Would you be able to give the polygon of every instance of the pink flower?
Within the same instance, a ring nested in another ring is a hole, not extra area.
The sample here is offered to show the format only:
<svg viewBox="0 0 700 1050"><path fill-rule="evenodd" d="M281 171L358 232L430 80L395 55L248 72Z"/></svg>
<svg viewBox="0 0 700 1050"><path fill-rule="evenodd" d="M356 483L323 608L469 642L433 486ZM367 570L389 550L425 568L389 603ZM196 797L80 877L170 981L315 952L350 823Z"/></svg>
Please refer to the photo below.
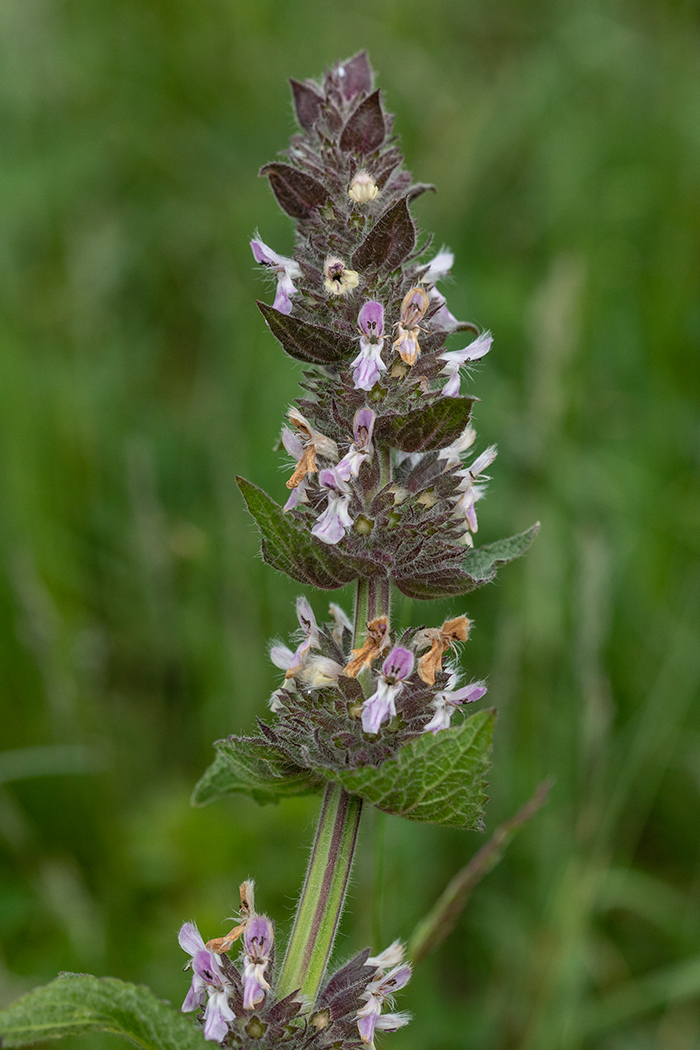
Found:
<svg viewBox="0 0 700 1050"><path fill-rule="evenodd" d="M383 306L375 301L368 301L362 307L358 316L358 326L361 334L360 347L360 353L352 362L354 384L356 389L371 390L379 378L381 372L386 371L387 367L380 356L384 344L383 333Z"/></svg>
<svg viewBox="0 0 700 1050"><path fill-rule="evenodd" d="M323 542L333 546L343 538L346 530L352 526L353 522L349 512L349 505L351 498L351 490L347 483L340 477L334 469L327 469L320 472L319 477L320 484L328 490L328 503L325 511L320 515L312 529L311 533Z"/></svg>
<svg viewBox="0 0 700 1050"><path fill-rule="evenodd" d="M335 468L335 474L344 481L349 481L351 476L358 477L361 464L372 456L372 449L371 442L375 418L375 413L370 409L364 408L356 411L353 423L353 435L355 439L348 452L340 461Z"/></svg>
<svg viewBox="0 0 700 1050"><path fill-rule="evenodd" d="M277 288L273 307L280 312L289 315L292 310L291 298L298 291L293 281L301 277L301 271L299 265L293 259L279 255L259 239L255 238L250 242L254 257L256 262L268 266L277 278Z"/></svg>
<svg viewBox="0 0 700 1050"><path fill-rule="evenodd" d="M498 448L494 445L488 448L465 470L456 472L456 476L462 479L458 486L461 494L457 498L457 511L466 517L469 530L474 533L479 529L475 510L475 502L484 495L484 490L483 486L476 484L479 479L488 480L484 473L496 457Z"/></svg>
<svg viewBox="0 0 700 1050"><path fill-rule="evenodd" d="M243 1005L245 1010L253 1010L263 999L270 986L265 977L274 939L272 924L265 916L254 916L248 921L244 934L244 975Z"/></svg>
<svg viewBox="0 0 700 1050"><path fill-rule="evenodd" d="M222 1042L228 1034L228 1024L235 1019L235 1015L228 1002L230 983L221 969L218 955L206 948L202 937L194 923L184 923L180 930L178 938L181 947L192 956L190 965L193 971L191 986L181 1008L184 1013L200 1008L206 1003L204 1015L204 1038L210 1041Z"/></svg>
<svg viewBox="0 0 700 1050"><path fill-rule="evenodd" d="M406 1013L381 1015L382 1007L386 1001L393 1005L393 994L407 984L411 976L411 968L405 963L396 966L383 976L381 972L367 986L363 996L367 1001L357 1012L358 1031L364 1044L373 1045L374 1030L396 1030L409 1022L410 1018Z"/></svg>
<svg viewBox="0 0 700 1050"><path fill-rule="evenodd" d="M460 391L460 368L470 361L480 360L490 350L493 340L490 332L484 332L463 350L449 351L439 355L439 359L446 362L441 373L450 377L441 392L443 396L457 396Z"/></svg>
<svg viewBox="0 0 700 1050"><path fill-rule="evenodd" d="M435 712L432 719L424 728L423 732L431 732L435 735L441 730L449 727L455 710L460 705L477 701L483 697L488 690L484 682L473 682L460 689L454 689L458 682L458 677L456 673L452 673L448 682L448 688L436 694L432 702Z"/></svg>
<svg viewBox="0 0 700 1050"><path fill-rule="evenodd" d="M395 700L403 688L404 681L412 673L414 665L414 656L412 652L402 647L394 647L386 658L379 676L375 693L362 704L362 724L364 732L371 734L378 733L381 725L396 716Z"/></svg>
<svg viewBox="0 0 700 1050"><path fill-rule="evenodd" d="M286 671L286 678L293 678L302 667L311 648L318 647L319 642L318 627L314 614L309 602L304 596L300 596L296 603L296 610L301 632L301 641L294 652L286 646L280 643L271 646L269 654L271 660L275 666Z"/></svg>

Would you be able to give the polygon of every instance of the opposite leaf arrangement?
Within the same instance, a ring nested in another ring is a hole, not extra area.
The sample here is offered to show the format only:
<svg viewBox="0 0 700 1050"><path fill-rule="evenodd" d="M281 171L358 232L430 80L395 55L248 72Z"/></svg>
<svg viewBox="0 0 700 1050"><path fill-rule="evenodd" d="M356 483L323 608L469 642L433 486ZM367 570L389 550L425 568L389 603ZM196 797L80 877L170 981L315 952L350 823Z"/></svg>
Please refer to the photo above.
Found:
<svg viewBox="0 0 700 1050"><path fill-rule="evenodd" d="M498 566L524 553L538 529L475 549L476 504L483 496L495 446L478 452L470 417L476 397L461 392L462 372L489 353L492 336L454 318L436 285L449 273L454 257L444 249L425 262L430 242L420 243L409 205L431 186L413 183L405 170L365 52L330 69L322 83L291 81L300 134L293 137L285 158L262 168L282 209L297 222L294 257L279 256L257 234L251 243L253 257L275 281L274 304L257 303L269 328L288 354L304 363L303 395L288 411L280 442L290 461L285 500L277 501L249 481L237 481L261 534L263 560L302 584L326 590L356 583L354 616L331 602L329 622L319 625L307 597L297 598L298 635L293 646L272 644L270 659L285 675L254 735L219 741L215 760L194 789L193 803L203 804L232 792L245 792L261 803L322 790L323 802L309 866L282 965L276 968L274 924L256 913L252 882L243 882L238 923L227 936L205 942L194 923L184 923L178 940L190 959L192 982L181 1010L197 1012L198 1027L182 1028L145 989L77 975L31 993L0 1017L6 1047L81 1030L116 1030L141 1046L188 1047L211 1041L228 1047L355 1048L373 1045L375 1031L398 1029L409 1017L393 1011L393 997L412 975L398 941L376 956L365 949L330 976L326 972L348 883L363 802L411 820L480 830L494 712L486 710L452 720L458 711L486 694L484 682L462 682L454 657L471 629L466 614L440 624L402 631L391 621L391 585L415 600L457 597L493 579ZM471 337L464 349L446 350L446 337L462 331ZM82 1024L70 1006L82 981Z"/></svg>

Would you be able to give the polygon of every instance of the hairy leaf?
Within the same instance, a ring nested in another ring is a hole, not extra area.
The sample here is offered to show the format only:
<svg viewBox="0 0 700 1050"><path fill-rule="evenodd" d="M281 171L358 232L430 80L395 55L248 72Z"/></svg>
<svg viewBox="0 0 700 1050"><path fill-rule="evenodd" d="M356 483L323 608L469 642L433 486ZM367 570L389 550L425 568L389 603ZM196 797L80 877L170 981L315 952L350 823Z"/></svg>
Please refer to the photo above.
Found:
<svg viewBox="0 0 700 1050"><path fill-rule="evenodd" d="M200 1030L178 1010L158 999L148 988L131 984L112 978L99 978L82 974L65 974L47 985L34 990L0 1012L0 1037L3 1048L28 1046L44 1040L92 1032L102 1032L120 1035L142 1050L204 1050L209 1045Z"/></svg>
<svg viewBox="0 0 700 1050"><path fill-rule="evenodd" d="M363 50L342 65L344 76L342 90L344 97L349 100L355 95L361 92L370 92L372 88L373 76L366 51Z"/></svg>
<svg viewBox="0 0 700 1050"><path fill-rule="evenodd" d="M463 595L493 580L499 566L513 560L526 552L536 537L540 527L538 522L528 530L517 535L470 551L463 559L459 568L424 565L417 561L408 572L400 565L392 577L399 590L409 597L421 600L430 600Z"/></svg>
<svg viewBox="0 0 700 1050"><path fill-rule="evenodd" d="M458 569L443 570L439 568L433 569L420 565L416 565L412 573L395 574L392 578L397 587L402 593L411 598L421 600L432 600L463 595L492 579L494 574L487 579L476 580Z"/></svg>
<svg viewBox="0 0 700 1050"><path fill-rule="evenodd" d="M280 162L274 162L261 167L259 175L269 177L271 186L279 204L286 213L297 219L307 219L313 210L318 209L327 201L329 194L325 187L311 176L287 164Z"/></svg>
<svg viewBox="0 0 700 1050"><path fill-rule="evenodd" d="M262 554L265 562L300 583L328 590L335 589L362 576L374 575L382 569L372 560L356 555L346 555L339 552L335 546L326 544L311 535L307 526L284 512L280 506L264 491L245 479L238 477L237 482L248 507L262 534Z"/></svg>
<svg viewBox="0 0 700 1050"><path fill-rule="evenodd" d="M375 424L375 434L379 440L384 441L403 452L431 451L445 448L458 438L469 422L473 405L477 399L473 397L440 397L431 404L416 410L404 414L386 415L378 418Z"/></svg>
<svg viewBox="0 0 700 1050"><path fill-rule="evenodd" d="M261 804L277 801L283 797L312 793L318 790L318 782L307 772L291 768L285 757L270 744L262 745L245 738L232 736L216 743L216 757L195 786L191 800L193 805L202 806L231 793L241 793L249 795Z"/></svg>
<svg viewBox="0 0 700 1050"><path fill-rule="evenodd" d="M420 183L415 183L410 186L407 192L406 197L408 202L413 201L426 192L437 192L437 188L434 184Z"/></svg>
<svg viewBox="0 0 700 1050"><path fill-rule="evenodd" d="M311 84L299 82L290 77L294 105L298 121L302 128L309 130L313 127L320 114L323 98Z"/></svg>
<svg viewBox="0 0 700 1050"><path fill-rule="evenodd" d="M294 358L309 363L333 364L356 352L355 341L332 330L280 312L272 306L256 300L258 306L272 332L287 353Z"/></svg>
<svg viewBox="0 0 700 1050"><path fill-rule="evenodd" d="M377 270L383 268L388 271L398 268L415 247L416 231L405 197L400 199L382 215L352 256L352 267L359 271Z"/></svg>
<svg viewBox="0 0 700 1050"><path fill-rule="evenodd" d="M486 802L485 785L495 712L481 711L468 717L462 724L442 730L435 735L426 733L411 741L380 766L338 771L325 771L328 777L341 783L349 793L359 795L383 811L412 820L456 827L468 830L481 830L483 826L483 810Z"/></svg>
<svg viewBox="0 0 700 1050"><path fill-rule="evenodd" d="M540 523L536 522L533 526L521 533L471 550L466 556L462 564L463 570L476 581L487 581L493 578L498 567L519 557L527 551L536 537L540 529Z"/></svg>
<svg viewBox="0 0 700 1050"><path fill-rule="evenodd" d="M339 144L341 149L346 152L355 151L361 153L370 153L380 147L384 140L386 132L384 118L380 101L380 92L377 90L367 98L357 107L348 120L341 135Z"/></svg>

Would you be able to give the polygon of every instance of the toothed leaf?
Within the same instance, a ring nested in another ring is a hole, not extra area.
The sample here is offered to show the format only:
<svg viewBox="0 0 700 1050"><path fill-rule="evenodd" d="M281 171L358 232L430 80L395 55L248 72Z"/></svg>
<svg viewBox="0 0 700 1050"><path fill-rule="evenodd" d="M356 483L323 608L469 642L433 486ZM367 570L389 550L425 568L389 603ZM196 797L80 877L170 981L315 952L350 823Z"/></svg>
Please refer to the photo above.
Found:
<svg viewBox="0 0 700 1050"><path fill-rule="evenodd" d="M202 806L232 793L242 793L250 796L261 804L277 801L284 797L313 793L318 790L319 783L309 772L294 768L274 745L234 736L215 743L216 757L196 784L191 799L193 805Z"/></svg>
<svg viewBox="0 0 700 1050"><path fill-rule="evenodd" d="M441 397L426 406L404 414L388 415L380 417L375 424L375 433L380 440L388 443L402 452L412 453L420 451L430 451L445 448L458 438L469 422L473 405L477 399L473 397Z"/></svg>
<svg viewBox="0 0 700 1050"><path fill-rule="evenodd" d="M273 162L260 169L259 175L268 177L277 201L285 212L294 218L307 219L313 211L319 208L328 200L329 194L325 187L314 178L289 165L279 162Z"/></svg>
<svg viewBox="0 0 700 1050"><path fill-rule="evenodd" d="M352 255L352 268L359 271L376 271L382 268L386 271L391 271L399 267L415 247L416 229L408 209L406 198L401 198L381 216L365 239Z"/></svg>
<svg viewBox="0 0 700 1050"><path fill-rule="evenodd" d="M309 363L333 364L356 352L356 346L354 341L330 329L304 321L291 315L284 314L269 305L256 300L258 306L273 334L291 357Z"/></svg>
<svg viewBox="0 0 700 1050"><path fill-rule="evenodd" d="M379 148L384 140L386 132L385 123L380 100L380 92L377 90L362 102L352 114L346 123L340 138L340 147L343 151L350 152L369 153Z"/></svg>
<svg viewBox="0 0 700 1050"><path fill-rule="evenodd" d="M466 556L462 564L463 570L472 578L477 581L487 581L493 578L498 567L518 558L527 551L532 544L540 529L540 523L536 522L533 526L521 533L471 550Z"/></svg>
<svg viewBox="0 0 700 1050"><path fill-rule="evenodd" d="M430 600L463 595L493 580L498 567L524 554L533 542L539 530L539 522L528 530L518 535L471 550L463 559L460 567L441 567L416 561L407 572L400 566L392 577L399 590L407 596L419 600Z"/></svg>
<svg viewBox="0 0 700 1050"><path fill-rule="evenodd" d="M373 576L380 570L376 563L360 556L340 553L335 546L324 543L312 536L307 526L287 513L264 491L245 479L238 477L237 482L246 502L248 509L254 518L262 535L262 555L266 563L283 572L299 583L329 590L335 589L362 576Z"/></svg>
<svg viewBox="0 0 700 1050"><path fill-rule="evenodd" d="M358 795L385 812L419 822L425 822L472 830L483 830L483 811L487 798L485 790L495 711L482 711L472 715L459 725L442 730L435 735L426 733L412 740L377 768L368 766L357 769L327 772L328 777L340 783L349 793Z"/></svg>
<svg viewBox="0 0 700 1050"><path fill-rule="evenodd" d="M312 128L319 116L324 99L309 83L302 83L290 78L290 83L292 90L294 106L298 121L301 127L308 131Z"/></svg>
<svg viewBox="0 0 700 1050"><path fill-rule="evenodd" d="M65 974L47 985L34 990L0 1012L0 1037L3 1048L30 1046L44 1040L93 1032L101 1032L119 1035L143 1050L205 1050L209 1045L191 1019L159 999L148 988L131 984L112 978L98 978L83 974Z"/></svg>

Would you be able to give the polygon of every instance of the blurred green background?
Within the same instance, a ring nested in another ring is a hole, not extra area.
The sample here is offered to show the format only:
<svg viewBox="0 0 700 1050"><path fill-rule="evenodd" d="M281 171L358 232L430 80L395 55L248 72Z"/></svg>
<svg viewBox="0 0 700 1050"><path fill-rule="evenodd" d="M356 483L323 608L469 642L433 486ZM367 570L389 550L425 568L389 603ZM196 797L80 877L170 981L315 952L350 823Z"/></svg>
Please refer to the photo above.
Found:
<svg viewBox="0 0 700 1050"><path fill-rule="evenodd" d="M480 446L500 443L489 496L480 509L482 543L542 521L542 535L529 555L463 603L395 604L403 623L439 623L443 614L467 611L477 625L463 659L473 676L487 676L499 713L488 828L510 816L548 773L557 779L548 805L518 837L500 867L480 886L444 950L421 965L398 1006L415 1012L413 1024L385 1041L395 1049L690 1050L700 1046L699 406L700 33L698 5L682 0L348 0L344 5L293 0L5 0L0 5L0 676L0 1003L68 969L146 982L178 1005L187 990L176 935L181 921L196 917L206 938L224 933L243 877L257 877L259 906L287 928L313 833L314 799L261 808L243 798L192 811L187 798L218 737L250 728L277 682L264 643L293 630L296 587L264 566L233 480L240 472L283 499L280 459L271 450L300 375L267 331L252 301L265 293L247 245L254 228L280 253L291 250L292 230L257 171L283 147L293 126L286 76L317 76L332 62L367 46L415 177L439 186L414 206L419 223L456 252L453 283L444 287L452 312L494 330L496 345L474 380ZM364 829L338 956L403 937L483 838L370 816ZM71 1047L117 1046L108 1036ZM329 595L312 601L321 616Z"/></svg>

